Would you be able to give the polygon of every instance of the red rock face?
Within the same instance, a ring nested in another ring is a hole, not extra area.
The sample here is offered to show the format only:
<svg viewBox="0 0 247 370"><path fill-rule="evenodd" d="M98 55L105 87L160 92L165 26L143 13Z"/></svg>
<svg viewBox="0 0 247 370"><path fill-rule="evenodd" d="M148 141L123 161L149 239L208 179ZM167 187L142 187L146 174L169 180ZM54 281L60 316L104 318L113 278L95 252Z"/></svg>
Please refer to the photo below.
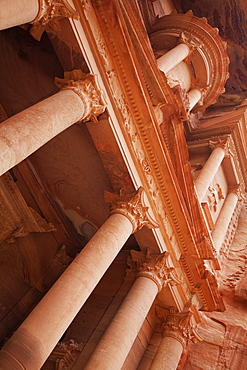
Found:
<svg viewBox="0 0 247 370"><path fill-rule="evenodd" d="M202 321L197 331L205 341L197 344L190 344L182 358L180 364L179 369L194 370L210 370L215 369L219 370L227 369L234 370L245 369L247 362L247 275L246 271L247 255L247 203L245 203L241 213L235 237L229 251L228 256L224 258L223 267L220 273L220 287L226 308L225 312L202 313Z"/></svg>
<svg viewBox="0 0 247 370"><path fill-rule="evenodd" d="M218 27L221 37L227 42L228 46L227 51L231 61L229 69L230 75L229 79L226 84L226 93L218 99L218 104L223 105L232 105L237 104L247 96L247 75L246 71L247 67L247 2L244 0L202 0L198 1L192 0L180 0L181 9L185 12L191 9L196 16L201 17L206 17L209 23L214 27Z"/></svg>

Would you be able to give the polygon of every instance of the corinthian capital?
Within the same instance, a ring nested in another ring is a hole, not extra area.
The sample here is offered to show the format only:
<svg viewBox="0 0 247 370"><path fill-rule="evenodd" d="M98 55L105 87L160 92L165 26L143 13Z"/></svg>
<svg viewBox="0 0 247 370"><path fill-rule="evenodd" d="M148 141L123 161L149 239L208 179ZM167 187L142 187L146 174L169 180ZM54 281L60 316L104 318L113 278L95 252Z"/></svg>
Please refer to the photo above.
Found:
<svg viewBox="0 0 247 370"><path fill-rule="evenodd" d="M166 252L158 254L150 254L150 250L148 247L146 253L142 252L138 252L133 250L131 252L131 261L128 262L131 268L137 271L137 276L141 276L146 277L154 281L158 287L159 291L169 283L173 285L181 283L174 273L174 267L169 267L167 261L168 257L170 253L166 251Z"/></svg>
<svg viewBox="0 0 247 370"><path fill-rule="evenodd" d="M228 190L228 194L232 193L236 195L237 196L239 201L243 201L245 198L243 192L244 194L243 187L242 189L241 184L239 184L235 185L229 186Z"/></svg>
<svg viewBox="0 0 247 370"><path fill-rule="evenodd" d="M79 70L72 70L74 71L64 73L64 79L55 78L55 83L61 90L65 90L69 89L75 92L81 99L84 105L84 112L83 116L79 121L86 121L91 120L95 122L97 121L96 117L105 111L105 105L104 100L101 92L97 86L97 82L95 76L90 74L85 74Z"/></svg>
<svg viewBox="0 0 247 370"><path fill-rule="evenodd" d="M232 155L230 147L230 136L226 136L222 137L217 137L209 141L209 146L211 150L214 150L216 148L220 148L225 152L225 156L229 156Z"/></svg>
<svg viewBox="0 0 247 370"><path fill-rule="evenodd" d="M189 341L196 343L203 340L196 331L195 325L193 325L192 320L193 312L189 310L185 312L177 312L173 306L169 310L158 306L156 306L157 315L162 322L162 327L163 331L162 333L163 337L168 336L172 337L179 341L183 346L185 348Z"/></svg>
<svg viewBox="0 0 247 370"><path fill-rule="evenodd" d="M64 0L39 0L39 11L36 17L32 22L32 27L30 32L36 40L40 40L41 37L47 25L49 24L55 29L59 27L58 22L56 22L59 18L66 17L76 19L80 18L77 13L70 5L68 1Z"/></svg>
<svg viewBox="0 0 247 370"><path fill-rule="evenodd" d="M144 190L141 186L137 191L130 194L125 194L121 189L119 195L110 193L105 190L105 201L110 203L110 213L112 214L117 213L122 214L129 219L132 224L133 228L133 233L138 230L140 230L144 225L148 228L156 228L159 226L151 217L148 213L148 207L144 203Z"/></svg>

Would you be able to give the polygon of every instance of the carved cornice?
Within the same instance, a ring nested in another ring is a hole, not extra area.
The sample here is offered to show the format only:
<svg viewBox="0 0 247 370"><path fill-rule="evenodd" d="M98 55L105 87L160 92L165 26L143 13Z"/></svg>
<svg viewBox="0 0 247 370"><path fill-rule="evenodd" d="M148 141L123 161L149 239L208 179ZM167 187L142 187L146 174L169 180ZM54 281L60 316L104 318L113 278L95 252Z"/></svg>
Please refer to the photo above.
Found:
<svg viewBox="0 0 247 370"><path fill-rule="evenodd" d="M129 74L126 64L126 58L122 57L119 47L119 40L116 39L112 29L112 22L107 15L106 8L110 4L99 0L95 0L94 5L97 9L97 13L101 20L104 33L103 36L102 29L98 28L98 24L93 23L94 31L95 40L98 50L102 58L102 65L104 66L109 83L114 94L115 103L122 120L122 125L135 156L144 171L143 173L156 210L165 226L169 238L173 237L175 229L180 244L183 250L187 250L187 244L184 239L182 234L180 221L177 216L170 199L171 190L167 185L156 154L155 149L151 144L149 137L149 131L141 111L138 106L134 92L130 82ZM87 17L92 10L91 6L88 2L85 7L88 12ZM123 94L123 88L126 94Z"/></svg>
<svg viewBox="0 0 247 370"><path fill-rule="evenodd" d="M105 103L102 94L97 85L96 77L91 74L85 74L80 70L76 70L64 73L64 79L55 78L55 82L58 87L62 90L71 90L75 92L81 99L84 105L84 113L80 120L84 122L90 120L97 123L97 116L104 112L105 108Z"/></svg>
<svg viewBox="0 0 247 370"><path fill-rule="evenodd" d="M160 96L159 104L168 100L177 107L174 94L170 94L171 90L162 78L158 79L155 73L157 67L148 43L144 42L147 33L139 29L144 25L140 21L138 12L136 22L132 22L132 16L128 18L129 14L136 16L131 2L119 1L107 1L97 0L93 2L84 0L82 4L84 10L80 14L84 21L91 26L93 38L89 41L94 44L97 55L105 72L102 76L105 80L111 94L113 108L117 113L118 122L114 123L114 128L118 136L118 130L123 133L130 152L134 159L137 172L141 175L142 183L148 190L155 216L160 223L161 231L165 241L173 251L178 260L182 253L199 257L194 238L192 234L182 194L176 185L168 151L156 128L151 111L153 112L153 104L145 85L145 77L151 78L155 77L155 97ZM133 54L133 50L128 42L129 36L134 38L136 34L144 51L143 60L147 60L152 67L150 75L141 64L135 63L136 58ZM198 260L193 258L192 264L197 272ZM208 294L209 305L213 306L213 298ZM192 278L194 286L197 280L197 273ZM206 301L204 290L200 293ZM132 83L137 78L138 84ZM107 16L111 11L112 17Z"/></svg>
<svg viewBox="0 0 247 370"><path fill-rule="evenodd" d="M110 203L110 214L114 214L118 213L123 215L129 219L133 227L133 233L139 230L144 226L148 228L158 228L159 226L151 217L148 213L148 207L144 203L144 190L141 186L137 191L130 194L125 194L121 188L120 194L115 194L105 191L105 201Z"/></svg>
<svg viewBox="0 0 247 370"><path fill-rule="evenodd" d="M31 35L37 40L39 41L48 24L54 29L58 29L59 27L58 19L65 17L76 19L80 19L77 13L70 5L66 0L39 0L39 11L36 17L32 22L32 27L30 31Z"/></svg>
<svg viewBox="0 0 247 370"><path fill-rule="evenodd" d="M172 285L181 284L181 280L177 278L174 272L174 267L169 267L167 262L168 256L169 258L170 253L166 251L166 252L159 254L150 254L150 250L148 247L146 253L142 252L138 252L134 250L131 251L131 259L129 259L128 264L130 265L131 269L137 271L137 276L146 277L154 281L157 286L159 291L169 283Z"/></svg>
<svg viewBox="0 0 247 370"><path fill-rule="evenodd" d="M193 325L192 320L193 312L189 310L190 311L184 312L177 312L173 306L169 310L158 306L156 306L157 315L162 322L162 333L163 337L172 337L180 342L183 346L185 348L187 344L191 341L191 342L196 343L203 340L198 334L195 329L195 325Z"/></svg>

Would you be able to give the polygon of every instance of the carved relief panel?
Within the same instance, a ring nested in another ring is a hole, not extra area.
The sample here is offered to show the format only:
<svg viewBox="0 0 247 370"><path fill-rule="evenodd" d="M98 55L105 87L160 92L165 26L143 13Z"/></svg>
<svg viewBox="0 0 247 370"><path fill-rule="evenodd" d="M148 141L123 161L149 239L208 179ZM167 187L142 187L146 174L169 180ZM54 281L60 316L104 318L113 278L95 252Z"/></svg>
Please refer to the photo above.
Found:
<svg viewBox="0 0 247 370"><path fill-rule="evenodd" d="M44 232L55 231L54 227L38 214L35 210L28 206L9 172L0 177L0 243L4 241L10 242L14 242L16 238L25 236L32 232Z"/></svg>

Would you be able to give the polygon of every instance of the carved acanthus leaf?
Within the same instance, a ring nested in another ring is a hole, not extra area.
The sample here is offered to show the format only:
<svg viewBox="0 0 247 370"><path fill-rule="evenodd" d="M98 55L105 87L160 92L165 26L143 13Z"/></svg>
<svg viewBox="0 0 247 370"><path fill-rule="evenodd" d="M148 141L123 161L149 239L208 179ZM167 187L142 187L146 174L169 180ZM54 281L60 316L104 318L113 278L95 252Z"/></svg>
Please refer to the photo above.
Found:
<svg viewBox="0 0 247 370"><path fill-rule="evenodd" d="M142 252L138 252L133 250L131 252L131 259L129 262L130 268L137 270L137 276L141 276L149 278L157 284L159 291L169 283L173 285L177 284L181 284L181 280L177 278L174 272L174 267L168 266L167 260L170 254L168 251L158 254L151 254L149 247L146 252L146 253Z"/></svg>
<svg viewBox="0 0 247 370"><path fill-rule="evenodd" d="M120 194L115 194L105 191L105 202L111 203L110 208L110 214L118 213L122 214L129 219L132 224L133 228L133 232L140 230L144 225L148 228L156 228L160 226L152 219L148 212L148 207L144 203L144 190L141 186L137 191L130 194L125 194L121 188Z"/></svg>
<svg viewBox="0 0 247 370"><path fill-rule="evenodd" d="M156 306L156 311L157 315L162 322L163 337L169 336L175 338L185 347L189 341L196 343L203 340L196 331L195 324L194 326L192 322L193 312L189 310L185 312L176 312L175 308L171 307L169 310L163 308L159 306Z"/></svg>
<svg viewBox="0 0 247 370"><path fill-rule="evenodd" d="M55 78L55 82L58 87L62 90L71 90L75 92L81 99L84 105L84 112L83 116L79 121L85 121L92 120L93 122L97 122L97 116L104 112L105 108L105 102L102 95L102 91L97 86L96 76L91 74L84 74L80 69L75 69L75 70L64 73L64 79Z"/></svg>
<svg viewBox="0 0 247 370"><path fill-rule="evenodd" d="M220 148L224 150L225 154L225 156L229 156L232 155L231 149L230 146L230 136L226 136L222 137L217 137L209 141L209 146L211 150L214 150L216 148Z"/></svg>
<svg viewBox="0 0 247 370"><path fill-rule="evenodd" d="M66 17L74 19L79 19L79 15L70 5L66 0L39 0L39 11L36 17L32 22L32 27L30 31L31 35L37 40L39 41L48 24L54 29L58 29L60 28L58 20L60 18Z"/></svg>

